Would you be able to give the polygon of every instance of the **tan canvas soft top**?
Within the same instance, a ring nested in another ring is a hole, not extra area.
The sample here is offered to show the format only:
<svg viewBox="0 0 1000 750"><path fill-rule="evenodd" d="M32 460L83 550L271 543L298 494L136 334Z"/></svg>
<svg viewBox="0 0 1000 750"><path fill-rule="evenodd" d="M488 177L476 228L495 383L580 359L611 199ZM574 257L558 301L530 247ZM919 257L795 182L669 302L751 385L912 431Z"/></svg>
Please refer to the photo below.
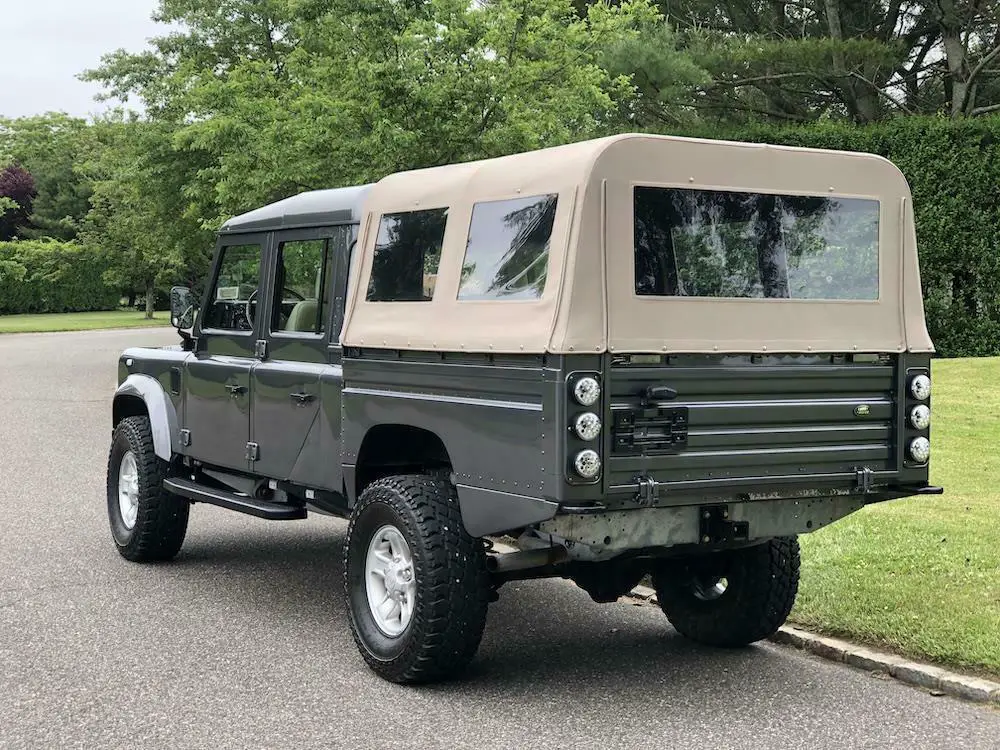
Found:
<svg viewBox="0 0 1000 750"><path fill-rule="evenodd" d="M875 155L650 135L623 135L482 161L395 174L377 183L367 196L358 252L354 256L343 341L348 346L422 350L524 353L636 352L864 352L933 351L924 320L910 192L902 173L888 161ZM879 201L879 299L875 301L640 297L635 294L633 189L636 185L874 199ZM475 203L548 194L559 195L549 252L548 279L541 299L470 301L457 299L473 207ZM446 207L449 211L434 298L423 302L368 302L366 296L380 216L387 213Z"/></svg>

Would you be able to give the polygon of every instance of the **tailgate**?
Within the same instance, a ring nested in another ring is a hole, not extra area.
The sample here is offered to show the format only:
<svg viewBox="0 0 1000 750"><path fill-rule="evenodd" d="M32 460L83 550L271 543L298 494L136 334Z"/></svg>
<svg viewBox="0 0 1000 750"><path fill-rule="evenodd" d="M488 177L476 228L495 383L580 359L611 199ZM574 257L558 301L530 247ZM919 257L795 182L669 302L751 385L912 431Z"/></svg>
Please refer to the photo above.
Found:
<svg viewBox="0 0 1000 750"><path fill-rule="evenodd" d="M882 483L897 472L896 421L897 355L787 355L631 357L616 356L609 376L611 430L606 477L610 494L634 491L638 477L648 476L669 490L702 492L711 488L789 486L854 489L861 471L868 469L874 482Z"/></svg>

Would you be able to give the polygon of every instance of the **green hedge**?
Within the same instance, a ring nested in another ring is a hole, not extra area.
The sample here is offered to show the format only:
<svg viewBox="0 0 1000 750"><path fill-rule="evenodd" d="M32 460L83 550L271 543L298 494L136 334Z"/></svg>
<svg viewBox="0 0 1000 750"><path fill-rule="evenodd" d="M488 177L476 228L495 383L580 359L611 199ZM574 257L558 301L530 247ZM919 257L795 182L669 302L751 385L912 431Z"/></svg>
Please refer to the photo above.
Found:
<svg viewBox="0 0 1000 750"><path fill-rule="evenodd" d="M866 127L835 123L782 127L753 126L739 130L704 130L685 134L719 138L875 153L893 160L907 178L913 194L920 263L928 326L938 352L945 357L1000 355L1000 116L958 120L909 116Z"/></svg>
<svg viewBox="0 0 1000 750"><path fill-rule="evenodd" d="M106 284L102 278L108 264L99 250L74 243L50 241L16 241L0 243L0 314L53 313L110 310L117 308L120 300L119 290Z"/></svg>

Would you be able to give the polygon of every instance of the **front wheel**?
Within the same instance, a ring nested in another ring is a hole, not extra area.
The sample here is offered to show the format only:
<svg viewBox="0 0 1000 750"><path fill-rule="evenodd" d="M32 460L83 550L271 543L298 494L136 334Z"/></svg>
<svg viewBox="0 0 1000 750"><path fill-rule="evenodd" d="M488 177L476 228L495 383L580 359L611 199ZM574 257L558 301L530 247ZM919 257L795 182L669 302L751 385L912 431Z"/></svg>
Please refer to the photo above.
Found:
<svg viewBox="0 0 1000 750"><path fill-rule="evenodd" d="M426 682L450 677L465 668L477 651L485 625L490 588L484 545L463 529L456 490L447 480L419 475L390 477L373 483L363 492L352 514L345 550L345 585L352 631L356 644L369 667L383 678L396 683Z"/></svg>
<svg viewBox="0 0 1000 750"><path fill-rule="evenodd" d="M794 604L799 582L800 552L796 537L784 537L747 548L662 562L653 574L653 581L660 607L677 631L694 641L719 647L740 647L770 637L784 624Z"/></svg>
<svg viewBox="0 0 1000 750"><path fill-rule="evenodd" d="M113 539L120 554L127 559L136 562L162 561L172 559L180 549L186 535L190 504L185 500L166 492L162 486L167 464L155 455L151 427L147 416L134 416L123 419L115 429L108 463L107 482L107 509Z"/></svg>

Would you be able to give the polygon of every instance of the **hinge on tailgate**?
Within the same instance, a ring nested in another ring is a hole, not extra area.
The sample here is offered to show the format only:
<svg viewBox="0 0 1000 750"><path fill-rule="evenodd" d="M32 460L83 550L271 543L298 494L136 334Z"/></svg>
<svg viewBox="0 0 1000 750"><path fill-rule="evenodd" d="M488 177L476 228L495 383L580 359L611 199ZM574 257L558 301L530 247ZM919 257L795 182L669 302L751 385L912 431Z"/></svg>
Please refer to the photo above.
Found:
<svg viewBox="0 0 1000 750"><path fill-rule="evenodd" d="M180 432L180 441L182 446L191 446L191 433L189 429L182 429Z"/></svg>
<svg viewBox="0 0 1000 750"><path fill-rule="evenodd" d="M856 476L856 489L864 494L871 494L874 477L874 472L868 467L855 468Z"/></svg>
<svg viewBox="0 0 1000 750"><path fill-rule="evenodd" d="M248 442L246 446L246 461L253 462L259 460L259 445L254 442Z"/></svg>
<svg viewBox="0 0 1000 750"><path fill-rule="evenodd" d="M659 496L659 483L652 477L648 475L641 475L636 478L638 485L638 491L635 499L638 504L645 506L650 506L654 505Z"/></svg>

